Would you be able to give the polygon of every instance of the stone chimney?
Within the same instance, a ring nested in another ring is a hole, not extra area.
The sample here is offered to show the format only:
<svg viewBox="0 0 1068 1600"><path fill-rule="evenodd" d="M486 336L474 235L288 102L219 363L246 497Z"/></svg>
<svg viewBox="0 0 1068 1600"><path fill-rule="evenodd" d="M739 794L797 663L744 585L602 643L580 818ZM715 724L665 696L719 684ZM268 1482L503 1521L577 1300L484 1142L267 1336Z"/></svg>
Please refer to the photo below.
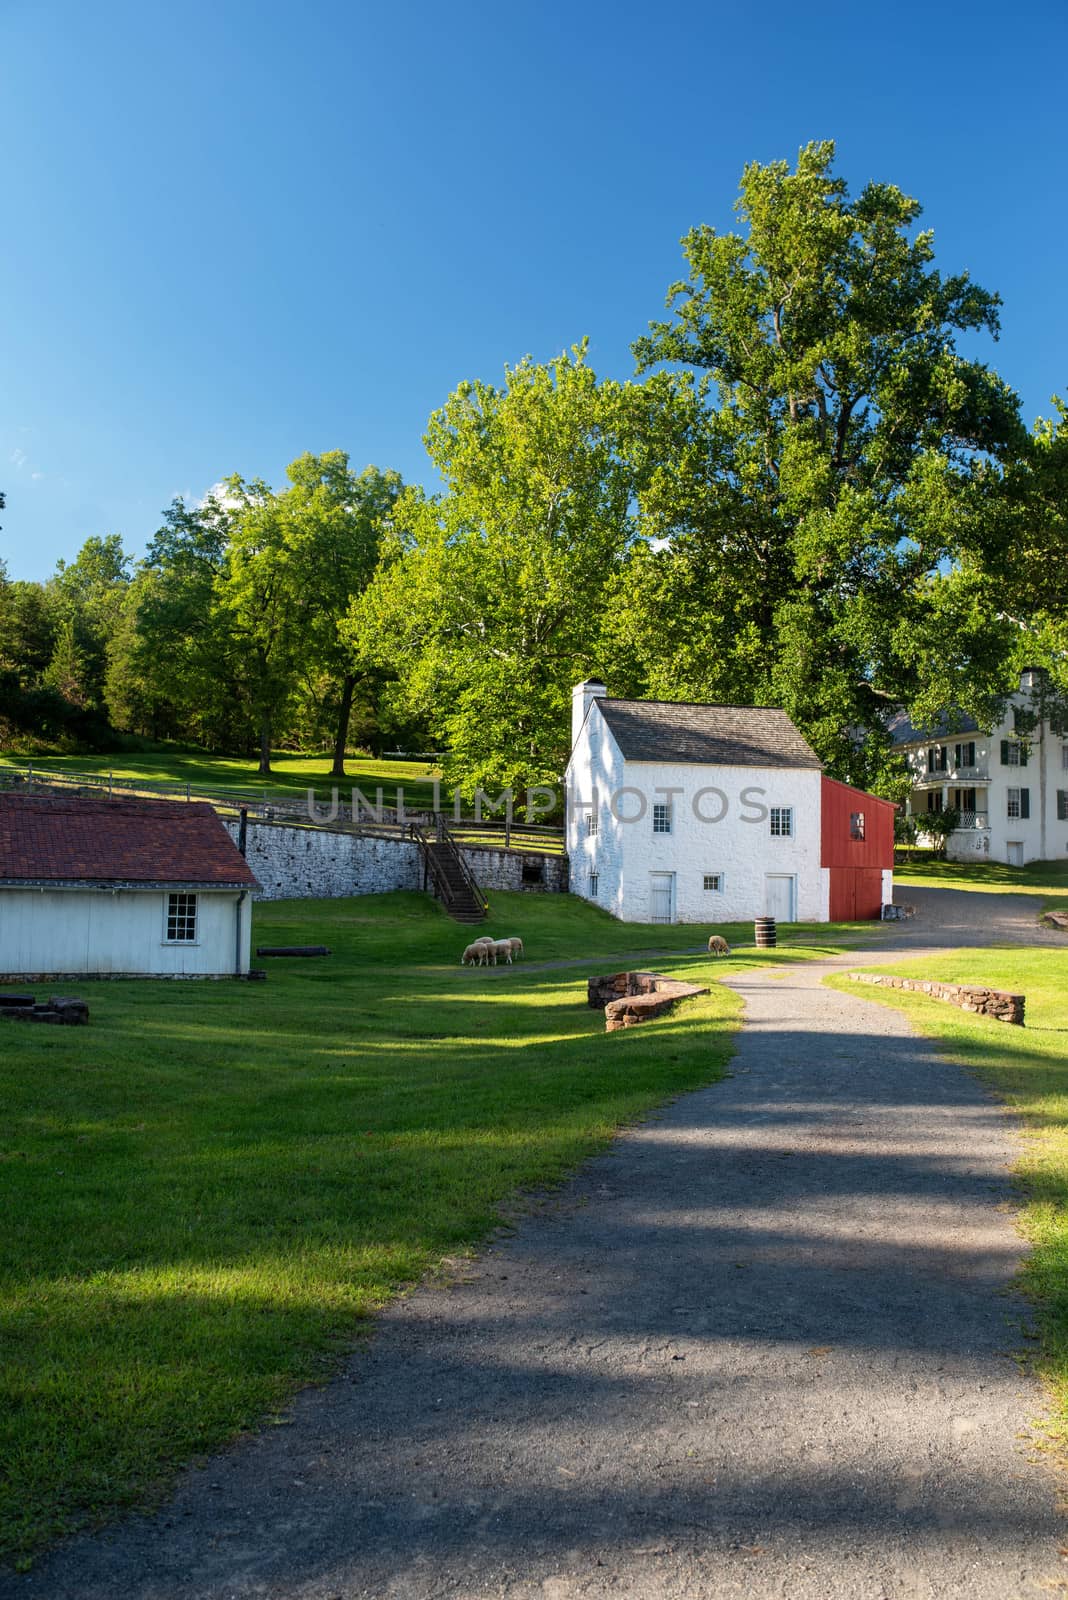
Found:
<svg viewBox="0 0 1068 1600"><path fill-rule="evenodd" d="M607 697L607 688L603 681L596 679L590 679L576 685L572 691L571 743L574 748L588 711L589 707L593 700Z"/></svg>

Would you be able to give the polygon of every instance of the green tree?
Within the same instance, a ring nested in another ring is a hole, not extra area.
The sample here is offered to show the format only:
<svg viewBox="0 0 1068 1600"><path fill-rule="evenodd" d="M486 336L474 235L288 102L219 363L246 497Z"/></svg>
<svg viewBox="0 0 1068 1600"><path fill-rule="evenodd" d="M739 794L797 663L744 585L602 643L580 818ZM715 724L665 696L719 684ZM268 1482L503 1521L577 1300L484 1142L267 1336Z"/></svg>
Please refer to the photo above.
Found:
<svg viewBox="0 0 1068 1600"><path fill-rule="evenodd" d="M397 671L406 706L447 750L446 776L471 791L477 784L523 788L558 780L567 756L570 685L597 665L607 594L634 541L634 468L626 449L643 396L639 386L597 381L580 347L544 366L528 359L507 373L504 387L464 382L430 420L425 444L445 487L436 497L409 488L394 506L394 527L377 577L351 612L345 634L353 644Z"/></svg>
<svg viewBox="0 0 1068 1600"><path fill-rule="evenodd" d="M300 635L296 650L299 673L324 712L334 714L332 776L345 777L345 756L355 693L361 678L360 653L340 626L376 572L402 483L399 473L369 466L359 475L350 469L348 453L338 450L316 455L307 452L287 468L290 487L284 492L282 510L292 583L299 595Z"/></svg>
<svg viewBox="0 0 1068 1600"><path fill-rule="evenodd" d="M682 241L690 276L669 291L670 320L654 324L634 348L642 371L664 362L686 369L675 378L677 442L672 461L645 494L643 529L670 542L642 557L616 621L617 640L660 692L767 700L790 711L835 772L867 779L886 758L879 713L888 700L911 702L923 689L916 663L902 658L895 641L929 627L933 578L963 555L989 498L1000 492L1004 465L1018 457L1024 437L1015 396L989 367L958 352L958 334L998 333L998 299L960 274L946 277L934 267L932 235L915 229L921 206L892 185L871 182L853 199L833 170L834 146L823 142L801 150L795 171L782 162L745 168L738 205L744 233L697 227ZM968 709L976 681L974 662L957 659L942 677L943 696Z"/></svg>

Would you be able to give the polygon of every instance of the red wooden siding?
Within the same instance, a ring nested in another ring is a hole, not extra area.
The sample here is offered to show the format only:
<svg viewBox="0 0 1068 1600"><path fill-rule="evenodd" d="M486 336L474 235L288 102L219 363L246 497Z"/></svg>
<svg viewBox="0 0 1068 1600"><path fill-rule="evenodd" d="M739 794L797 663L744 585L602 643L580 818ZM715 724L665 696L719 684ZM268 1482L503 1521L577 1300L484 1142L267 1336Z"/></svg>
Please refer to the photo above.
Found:
<svg viewBox="0 0 1068 1600"><path fill-rule="evenodd" d="M894 845L893 824L896 807L892 803L824 776L822 780L821 811L821 864L830 869L829 917L833 921L852 921L878 918L881 914L883 869L892 869ZM852 818L863 816L863 838L853 837Z"/></svg>

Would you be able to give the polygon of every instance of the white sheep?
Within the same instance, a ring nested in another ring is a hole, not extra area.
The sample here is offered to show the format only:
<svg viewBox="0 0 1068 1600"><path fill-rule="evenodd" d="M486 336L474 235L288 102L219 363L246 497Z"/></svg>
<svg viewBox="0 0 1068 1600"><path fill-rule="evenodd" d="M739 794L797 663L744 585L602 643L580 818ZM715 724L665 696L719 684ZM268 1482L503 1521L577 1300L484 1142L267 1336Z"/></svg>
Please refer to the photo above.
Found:
<svg viewBox="0 0 1068 1600"><path fill-rule="evenodd" d="M488 946L480 940L468 945L464 951L461 960L461 965L488 965Z"/></svg>
<svg viewBox="0 0 1068 1600"><path fill-rule="evenodd" d="M512 937L507 941L511 947L513 959L524 956L524 948L522 939L517 937Z"/></svg>
<svg viewBox="0 0 1068 1600"><path fill-rule="evenodd" d="M503 958L508 964L512 964L513 955L512 948L512 941L508 939L493 941L492 950L494 965Z"/></svg>
<svg viewBox="0 0 1068 1600"><path fill-rule="evenodd" d="M716 956L725 956L730 954L730 948L726 940L721 936L713 934L709 939L708 944L708 951Z"/></svg>

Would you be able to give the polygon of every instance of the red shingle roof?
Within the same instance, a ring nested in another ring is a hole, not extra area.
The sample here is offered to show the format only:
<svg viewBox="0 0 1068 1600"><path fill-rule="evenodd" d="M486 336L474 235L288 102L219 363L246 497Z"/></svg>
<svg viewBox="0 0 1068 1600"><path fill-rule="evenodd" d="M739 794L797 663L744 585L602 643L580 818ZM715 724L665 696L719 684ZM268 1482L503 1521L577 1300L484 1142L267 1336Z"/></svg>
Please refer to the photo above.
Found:
<svg viewBox="0 0 1068 1600"><path fill-rule="evenodd" d="M118 883L256 888L258 883L212 807L206 804L151 800L0 795L0 884L18 882Z"/></svg>

